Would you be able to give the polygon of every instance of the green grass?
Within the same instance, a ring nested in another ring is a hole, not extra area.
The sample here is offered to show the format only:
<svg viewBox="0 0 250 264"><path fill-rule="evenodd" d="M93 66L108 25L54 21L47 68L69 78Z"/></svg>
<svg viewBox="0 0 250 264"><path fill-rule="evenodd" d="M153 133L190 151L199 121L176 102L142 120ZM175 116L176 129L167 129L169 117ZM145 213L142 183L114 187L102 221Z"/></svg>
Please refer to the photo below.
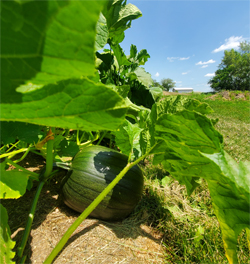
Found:
<svg viewBox="0 0 250 264"><path fill-rule="evenodd" d="M236 102L222 102L220 103L215 101L209 103L212 108L215 112L208 117L215 118L219 118L219 120L215 127L222 134L224 138L224 148L237 162L246 160L250 160L250 121L249 115L250 111L249 106L249 102L244 101Z"/></svg>
<svg viewBox="0 0 250 264"><path fill-rule="evenodd" d="M148 225L153 227L163 233L163 246L165 249L165 263L228 263L223 246L219 225L212 206L210 197L206 182L203 180L200 181L200 186L195 190L191 196L188 196L185 187L180 185L159 165L154 167L149 160L149 164L143 167L145 178L145 187L143 197L133 216L139 219L144 219ZM249 252L247 245L246 235L244 231L240 234L238 241L238 258L240 264L250 263Z"/></svg>
<svg viewBox="0 0 250 264"><path fill-rule="evenodd" d="M229 101L221 99L213 100L206 99L211 95L201 94L199 95L195 94L190 96L201 101L209 104L214 111L215 112L207 116L214 119L218 118L219 120L215 126L215 128L224 136L224 148L237 162L246 160L250 160L250 100L235 100Z"/></svg>
<svg viewBox="0 0 250 264"><path fill-rule="evenodd" d="M145 178L145 188L143 197L135 213L136 217L145 218L147 223L163 233L163 245L165 249L165 263L228 263L223 246L219 225L212 206L209 192L205 180L200 180L200 186L188 197L185 187L180 185L159 165L154 167L150 160L143 167ZM218 131L224 136L224 148L236 161L245 160L249 160L250 154L250 125L250 106L249 101L237 100L227 101L222 99L216 100L207 100L208 94L193 94L189 96L209 104L214 111L209 117L219 120L215 126ZM238 259L240 264L250 263L249 252L246 235L243 230L238 239Z"/></svg>

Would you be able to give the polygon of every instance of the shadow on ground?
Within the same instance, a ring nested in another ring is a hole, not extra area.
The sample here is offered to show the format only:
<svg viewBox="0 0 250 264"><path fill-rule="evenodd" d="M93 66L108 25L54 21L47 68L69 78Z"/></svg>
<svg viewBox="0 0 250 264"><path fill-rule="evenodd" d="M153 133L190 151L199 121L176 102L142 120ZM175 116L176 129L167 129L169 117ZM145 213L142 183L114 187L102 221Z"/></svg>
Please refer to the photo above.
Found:
<svg viewBox="0 0 250 264"><path fill-rule="evenodd" d="M114 263L117 261L124 261L124 263L163 263L163 252L161 244L163 235L147 225L147 214L143 211L143 207L139 204L136 212L124 220L117 222L107 222L88 218L78 227L55 260L54 263L68 263L72 261L76 263ZM61 187L60 183L65 175L65 171L61 171L49 182L45 184L42 191L38 202L30 236L24 253L27 257L25 263L42 263L53 249L66 231L77 218L79 214L66 206L61 199L60 192ZM20 244L33 198L35 195L37 184L35 181L33 188L25 193L25 195L16 200L2 200L1 203L7 208L9 219L9 224L11 231L11 237L16 243L14 250L16 252ZM43 160L29 161L26 166L33 167L37 166L37 170L32 170L38 173L42 169ZM17 254L14 259L18 264ZM33 155L27 158L34 159ZM143 198L142 203L146 201Z"/></svg>

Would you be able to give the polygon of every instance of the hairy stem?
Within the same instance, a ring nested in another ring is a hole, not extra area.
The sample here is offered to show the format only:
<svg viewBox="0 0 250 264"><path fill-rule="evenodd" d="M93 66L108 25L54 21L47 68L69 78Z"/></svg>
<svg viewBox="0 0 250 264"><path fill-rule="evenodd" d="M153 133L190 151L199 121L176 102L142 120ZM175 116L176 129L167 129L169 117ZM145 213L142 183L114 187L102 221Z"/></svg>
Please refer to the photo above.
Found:
<svg viewBox="0 0 250 264"><path fill-rule="evenodd" d="M46 164L46 169L44 175L45 180L47 178L48 178L51 173L53 169L54 155L53 150L54 144L54 140L49 140L47 143L47 147ZM52 128L52 133L55 133L55 128Z"/></svg>
<svg viewBox="0 0 250 264"><path fill-rule="evenodd" d="M26 260L24 256L23 258L23 254L30 232L34 217L37 204L41 191L46 180L49 176L51 173L53 169L53 152L54 140L48 140L47 145L46 167L44 174L43 176L42 174L42 179L39 184L34 198L32 204L28 218L28 219L25 230L20 247L18 249L18 255L20 259L21 263ZM52 128L50 132L54 133L56 129Z"/></svg>
<svg viewBox="0 0 250 264"><path fill-rule="evenodd" d="M19 258L22 258L23 254L23 252L25 248L30 232L33 221L36 208L38 200L39 197L43 186L45 182L46 181L41 181L38 186L30 211L28 218L28 219L25 230L24 235L23 235L21 244L17 251Z"/></svg>
<svg viewBox="0 0 250 264"><path fill-rule="evenodd" d="M77 145L80 145L81 141L80 143L79 136L79 129L77 129L77 133L76 137Z"/></svg>

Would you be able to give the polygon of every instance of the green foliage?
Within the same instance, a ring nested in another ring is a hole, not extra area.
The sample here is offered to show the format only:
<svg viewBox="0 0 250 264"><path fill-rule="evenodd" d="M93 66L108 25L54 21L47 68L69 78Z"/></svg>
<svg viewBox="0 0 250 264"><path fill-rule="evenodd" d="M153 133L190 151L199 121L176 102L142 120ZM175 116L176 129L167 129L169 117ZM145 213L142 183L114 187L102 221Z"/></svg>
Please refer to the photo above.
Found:
<svg viewBox="0 0 250 264"><path fill-rule="evenodd" d="M167 79L163 79L161 80L161 84L164 88L165 91L169 91L171 89L175 87L175 83L172 79L168 78Z"/></svg>
<svg viewBox="0 0 250 264"><path fill-rule="evenodd" d="M236 51L233 49L224 52L224 56L218 70L215 72L215 76L208 82L215 91L228 90L242 90L240 91L250 90L250 85L249 87L250 79L249 71L250 59L250 43L246 42L242 42L244 43L240 43L240 52Z"/></svg>
<svg viewBox="0 0 250 264"><path fill-rule="evenodd" d="M3 163L0 163L1 168L1 172L0 193L0 199L11 199L15 198L16 199L23 195L26 191L26 189L28 181L28 174L24 172L21 172L16 169L17 170L6 171L5 168L6 162L2 162Z"/></svg>
<svg viewBox="0 0 250 264"><path fill-rule="evenodd" d="M162 114L169 113L174 114L178 112L182 111L186 109L190 111L195 111L199 113L204 115L208 114L213 113L213 110L207 103L201 102L195 99L191 100L190 101L189 97L184 97L179 95L177 96L173 96L167 97L163 100L155 105L157 105L157 112L159 117Z"/></svg>
<svg viewBox="0 0 250 264"><path fill-rule="evenodd" d="M237 236L242 229L247 227L249 203L246 199L249 194L249 185L246 180L248 173L248 165L235 165L223 150L223 137L213 126L214 122L207 117L212 111L207 104L179 96L162 99L162 88L152 86L152 77L142 67L150 56L145 49L138 52L135 45L131 45L130 55L126 56L119 44L124 39L124 31L131 26L131 21L141 16L141 12L133 5L121 0L108 1L5 1L2 5L2 51L1 60L2 66L1 101L1 121L23 122L52 128L36 147L46 153L46 168L32 207L32 220L38 197L45 180L50 178L54 156L58 159L63 159L63 155L72 156L77 150L92 144L99 144L104 140L109 140L109 148L116 147L129 156L128 164L81 215L65 234L46 261L51 263L80 223L87 217L132 167L150 155L154 155L154 163L163 165L180 183L185 185L190 195L199 184L199 177L207 180L218 219L221 225L226 253L230 262L236 261L236 252ZM17 198L25 192L29 174L24 170L5 171L5 163L14 163L8 159L1 166L2 198ZM26 140L26 131L33 126L24 127L24 137L16 132L8 137L8 130L12 127L5 124L5 142L13 141L16 137ZM19 257L21 258L28 236L32 221L28 222ZM3 146L6 151L0 158L16 155L17 151L9 151L17 145L12 145L9 149ZM236 202L241 210L239 217L233 215L233 210L237 209ZM227 202L222 199L226 196L232 203L232 209L227 207ZM110 49L98 53L108 42ZM234 62L238 56L235 52L235 58L230 55L224 59L232 57ZM244 45L244 55L249 56ZM33 147L29 146L24 155ZM43 134L37 131L38 137ZM60 128L57 132L55 127Z"/></svg>
<svg viewBox="0 0 250 264"><path fill-rule="evenodd" d="M242 229L249 228L250 218L250 211L246 208L250 208L249 194L250 194L249 180L250 174L250 162L242 162L238 164L227 154L216 153L214 154L202 154L215 163L221 169L220 177L221 177L220 181L214 181L214 177L208 180L207 179L211 197L217 218L220 223L221 232L227 257L231 263L237 263L237 242L238 236L242 230Z"/></svg>
<svg viewBox="0 0 250 264"><path fill-rule="evenodd" d="M107 1L107 5L105 5L102 11L103 15L106 17L109 34L109 38L108 43L118 44L118 43L122 42L125 36L124 31L129 28L130 28L131 24L131 21L138 18L142 15L141 11L135 6L132 4L126 4L126 1L122 0L110 0L112 1Z"/></svg>
<svg viewBox="0 0 250 264"><path fill-rule="evenodd" d="M17 140L21 140L27 143L33 143L38 141L39 137L43 135L43 134L39 126L27 123L19 122L8 122L2 121L1 124L1 143L5 145L12 143L13 143Z"/></svg>
<svg viewBox="0 0 250 264"><path fill-rule="evenodd" d="M3 263L7 263L9 264L16 263L11 260L14 258L15 254L12 250L14 248L15 244L15 242L11 240L11 234L10 229L8 223L8 218L7 211L0 203L0 246L1 250L0 257L0 262Z"/></svg>
<svg viewBox="0 0 250 264"><path fill-rule="evenodd" d="M2 67L1 78L1 86L6 88L1 90L1 99L2 103L16 102L21 100L21 94L15 92L15 89L26 81L30 84L42 85L52 83L69 78L79 78L83 75L92 75L94 72L94 55L95 33L96 23L99 17L99 14L105 2L101 1L81 2L83 1L27 1L23 2L11 1L4 1L1 5L2 12L1 15L1 32L2 40L1 47L1 63ZM32 87L28 86L26 87L27 91ZM38 19L37 13L40 14Z"/></svg>
<svg viewBox="0 0 250 264"><path fill-rule="evenodd" d="M188 98L193 97L200 101L208 103L210 107L215 111L208 114L209 118L217 120L215 127L223 136L224 140L223 144L224 150L232 156L237 162L242 161L249 160L250 155L249 134L250 117L249 119L250 106L249 101L246 96L246 100L233 98L230 94L231 100L224 100L220 93L213 94L200 94L188 95ZM238 95L247 94L239 91L237 93ZM215 101L211 99L215 97ZM232 90L230 93L234 93Z"/></svg>
<svg viewBox="0 0 250 264"><path fill-rule="evenodd" d="M2 113L1 118L4 121L18 121L27 122L40 125L62 127L60 128L82 129L89 131L105 129L113 130L113 129L118 127L124 118L127 108L123 99L112 90L99 83L95 83L85 78L80 79L69 79L64 81L60 81L56 84L52 84L46 85L42 88L28 93L23 93L19 101L14 102L16 103L1 104L1 109ZM105 101L105 105L101 103Z"/></svg>
<svg viewBox="0 0 250 264"><path fill-rule="evenodd" d="M167 173L161 165L153 166L149 158L147 158L147 165L143 166L145 178L145 184L144 195L134 215L140 219L142 218L149 226L154 227L163 234L162 241L165 252L165 263L228 263L224 253L223 242L221 235L220 227L217 222L207 185L206 180L200 180L200 186L194 190L191 196L187 195L186 189L181 186L174 180L172 176ZM239 263L247 263L249 260L249 250L247 246L247 239L246 232L242 231L238 238L238 255Z"/></svg>
<svg viewBox="0 0 250 264"><path fill-rule="evenodd" d="M153 80L152 85L154 87L158 87L162 88L162 85L160 83L153 79L152 82Z"/></svg>
<svg viewBox="0 0 250 264"><path fill-rule="evenodd" d="M116 143L119 147L122 153L123 153L128 156L129 156L129 159L134 160L140 157L141 156L140 141L139 143L140 135L142 129L139 128L138 124L133 124L126 120L124 123L115 133Z"/></svg>
<svg viewBox="0 0 250 264"><path fill-rule="evenodd" d="M96 33L95 50L97 51L103 49L106 44L108 39L108 35L109 33L106 21L106 18L102 15L104 14L100 13L99 19L96 25Z"/></svg>

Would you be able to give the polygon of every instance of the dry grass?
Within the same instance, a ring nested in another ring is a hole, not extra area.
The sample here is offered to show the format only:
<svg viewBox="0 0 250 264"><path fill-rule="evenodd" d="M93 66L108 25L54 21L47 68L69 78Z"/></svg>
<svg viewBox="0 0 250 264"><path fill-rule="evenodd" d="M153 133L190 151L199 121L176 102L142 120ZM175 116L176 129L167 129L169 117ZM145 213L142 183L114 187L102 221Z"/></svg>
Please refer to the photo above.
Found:
<svg viewBox="0 0 250 264"><path fill-rule="evenodd" d="M131 221L115 223L109 223L93 219L86 219L77 229L72 236L61 253L57 258L54 263L141 263L163 263L162 257L164 253L161 246L161 236L154 234L150 228L142 224ZM46 257L54 247L63 234L74 221L76 217L66 216L64 211L56 209L49 214L40 226L31 232L32 240L31 246L32 250L31 263L42 263ZM41 250L41 244L43 245Z"/></svg>
<svg viewBox="0 0 250 264"><path fill-rule="evenodd" d="M93 219L87 219L78 227L54 262L58 264L75 263L89 263L93 264L106 263L146 264L151 263L227 263L217 219L214 214L208 190L205 183L194 192L191 197L187 196L185 188L173 179L160 167L152 166L150 159L145 168L145 174L146 178L144 194L141 201L133 214L122 222L106 222ZM60 183L63 173L53 178L50 183L44 186L38 205L26 251L27 258L26 263L42 263L50 253L65 232L76 219L80 215L64 205L60 198ZM213 118L219 117L220 121L216 125L217 129L224 135L225 147L235 158L240 160L249 159L249 124L247 115L243 120L237 121L236 119L242 118L243 108L239 108L239 113L225 115L219 107L220 116L214 113ZM35 185L31 191L27 191L24 196L16 200L3 200L2 204L7 208L9 216L9 223L13 240L16 241L15 251L20 244L29 211L36 188ZM37 156L29 156L20 165L38 173L45 161ZM240 263L247 263L248 255L244 233L239 237L239 257ZM215 108L223 105L215 100L211 102ZM167 184L161 184L164 178L168 180ZM246 101L242 101L242 107L246 105ZM229 101L225 108L229 109ZM204 229L204 233L200 230Z"/></svg>
<svg viewBox="0 0 250 264"><path fill-rule="evenodd" d="M128 218L120 222L106 222L95 219L87 219L78 227L54 262L59 264L74 263L89 263L93 264L106 263L164 263L164 251L162 245L163 234L146 224L146 217L137 214L133 214ZM79 214L66 206L62 201L60 197L60 182L65 173L62 172L45 185L40 196L29 240L25 252L27 256L26 263L43 263L44 261L70 226L77 218ZM13 240L16 241L15 252L20 244L24 230L31 203L35 193L37 184L35 182L35 186L23 196L16 200L1 200L2 204L7 208L9 217L9 224L11 231ZM32 170L37 172L42 168L39 164L39 157L33 155L29 156L22 162L22 166L30 166ZM17 256L13 259L18 262ZM41 159L40 164L45 162Z"/></svg>

